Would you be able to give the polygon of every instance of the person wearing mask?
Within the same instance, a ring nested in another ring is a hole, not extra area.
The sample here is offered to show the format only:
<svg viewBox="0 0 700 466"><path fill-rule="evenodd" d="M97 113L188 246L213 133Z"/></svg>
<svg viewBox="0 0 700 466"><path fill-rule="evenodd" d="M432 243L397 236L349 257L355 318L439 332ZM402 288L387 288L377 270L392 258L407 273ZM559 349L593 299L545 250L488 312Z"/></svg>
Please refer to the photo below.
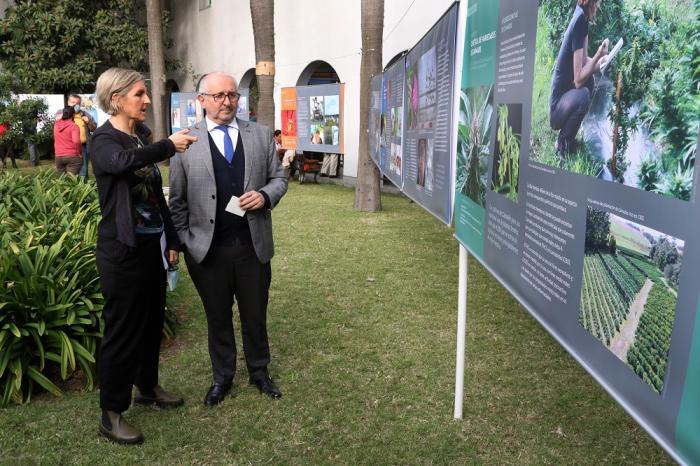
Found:
<svg viewBox="0 0 700 466"><path fill-rule="evenodd" d="M54 136L54 148L56 169L59 174L64 174L67 172L74 175L78 174L82 165L80 131L73 119L75 112L73 106L67 106L62 111L61 119L55 121L53 130Z"/></svg>
<svg viewBox="0 0 700 466"><path fill-rule="evenodd" d="M180 396L165 391L158 383L159 352L163 326L166 288L166 268L177 263L180 245L162 190L162 180L157 163L185 150L196 138L189 135L187 129L176 132L168 138L148 145L150 130L143 124L150 101L143 76L136 71L111 67L97 78L96 91L99 106L111 116L92 136L91 143L94 171L102 217L98 225L96 260L104 301L103 313L104 329L99 355L98 369L101 415L98 433L115 443L130 444L143 442L143 435L121 415L131 405L133 385L137 388L134 403L152 405L164 408L180 406L185 402Z"/></svg>
<svg viewBox="0 0 700 466"><path fill-rule="evenodd" d="M276 153L272 131L267 127L235 118L239 95L235 78L222 72L208 73L200 84L198 99L206 112L206 118L194 125L191 133L199 138L186 153L172 158L170 166L170 205L174 223L184 247L186 264L191 277L203 302L208 324L208 344L213 373L213 381L203 402L209 407L220 403L231 389L236 369L236 344L234 339L232 307L235 299L238 303L246 364L250 383L255 385L261 393L272 398L280 398L282 394L268 373L270 355L266 322L271 272L270 262L274 253L271 212L287 191L287 180Z"/></svg>
<svg viewBox="0 0 700 466"><path fill-rule="evenodd" d="M73 107L75 111L74 120L80 131L81 147L81 153L83 161L83 164L80 170L80 176L87 180L88 178L88 169L90 157L88 143L90 134L96 130L96 124L91 116L85 112L83 110L81 106L82 100L80 96L76 94L71 94L68 99L67 105Z"/></svg>

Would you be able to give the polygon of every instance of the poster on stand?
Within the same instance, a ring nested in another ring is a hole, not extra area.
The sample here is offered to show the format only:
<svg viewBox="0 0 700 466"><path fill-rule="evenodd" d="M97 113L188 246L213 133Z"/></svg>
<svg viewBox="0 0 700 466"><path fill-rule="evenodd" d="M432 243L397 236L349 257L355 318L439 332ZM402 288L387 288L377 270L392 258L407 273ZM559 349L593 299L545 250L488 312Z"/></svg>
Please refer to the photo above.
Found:
<svg viewBox="0 0 700 466"><path fill-rule="evenodd" d="M673 4L659 0L612 2L604 8L573 5L564 15L557 3L532 0L471 0L468 9L460 95L455 194L455 235L630 414L679 462L700 464L700 324L698 304L700 205L696 202L698 138L698 72L691 63L700 45L699 5ZM585 69L574 71L581 60L587 64Z"/></svg>
<svg viewBox="0 0 700 466"><path fill-rule="evenodd" d="M370 105L368 127L368 149L371 159L383 174L380 155L381 134L380 125L382 114L382 86L383 74L381 73L372 77L371 82Z"/></svg>
<svg viewBox="0 0 700 466"><path fill-rule="evenodd" d="M103 111L98 107L96 95L94 94L78 94L81 99L81 109L92 117L98 127L100 126L109 119L110 115Z"/></svg>
<svg viewBox="0 0 700 466"><path fill-rule="evenodd" d="M307 151L329 153L343 153L343 110L344 84L323 84L322 85L302 86L296 87L297 134L297 148Z"/></svg>
<svg viewBox="0 0 700 466"><path fill-rule="evenodd" d="M297 145L297 134L296 87L281 88L281 119L282 147L286 149L296 149Z"/></svg>
<svg viewBox="0 0 700 466"><path fill-rule="evenodd" d="M384 71L382 102L386 102L382 110L383 147L382 172L398 189L403 189L403 163L402 140L404 117L404 99L405 63L405 58L403 57Z"/></svg>
<svg viewBox="0 0 700 466"><path fill-rule="evenodd" d="M250 114L250 88L239 88L238 91L240 95L238 103L236 117L242 120L249 120Z"/></svg>
<svg viewBox="0 0 700 466"><path fill-rule="evenodd" d="M170 100L170 109L171 133L175 132L181 129L188 128L204 118L204 114L196 93L171 93Z"/></svg>
<svg viewBox="0 0 700 466"><path fill-rule="evenodd" d="M453 82L458 4L454 4L405 57L405 79L403 131L401 172L404 193L448 225L451 221L453 189L452 184L451 136L452 124Z"/></svg>

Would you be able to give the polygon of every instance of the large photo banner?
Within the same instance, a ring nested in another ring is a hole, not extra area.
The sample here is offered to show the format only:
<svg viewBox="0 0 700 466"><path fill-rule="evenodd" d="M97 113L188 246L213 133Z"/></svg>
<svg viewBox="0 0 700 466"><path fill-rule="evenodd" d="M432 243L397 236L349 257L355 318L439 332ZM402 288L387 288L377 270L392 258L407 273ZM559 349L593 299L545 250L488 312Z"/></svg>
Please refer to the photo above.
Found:
<svg viewBox="0 0 700 466"><path fill-rule="evenodd" d="M610 0L579 6L574 1L502 0L471 0L468 9L460 99L455 196L455 226L457 237L661 445L679 462L700 464L700 324L698 302L700 207L695 199L698 176L694 168L698 148L700 17L698 2Z"/></svg>
<svg viewBox="0 0 700 466"><path fill-rule="evenodd" d="M281 125L282 147L286 149L296 149L297 145L297 134L296 89L295 87L281 88Z"/></svg>
<svg viewBox="0 0 700 466"><path fill-rule="evenodd" d="M401 149L401 173L404 193L445 223L450 223L452 210L452 180L451 145L453 82L458 5L454 4L405 57L405 86L403 112L403 139Z"/></svg>
<svg viewBox="0 0 700 466"><path fill-rule="evenodd" d="M308 151L317 152L344 153L343 140L343 84L321 84L323 85L301 86L296 87L297 135L297 148Z"/></svg>
<svg viewBox="0 0 700 466"><path fill-rule="evenodd" d="M403 188L403 165L402 142L404 115L404 92L405 70L405 58L402 57L384 71L382 100L385 104L382 109L382 141L383 155L381 169L383 174L396 186L401 189Z"/></svg>
<svg viewBox="0 0 700 466"><path fill-rule="evenodd" d="M380 126L382 121L382 88L383 74L381 73L372 77L371 82L370 107L369 111L368 132L368 148L371 160L375 163L383 174L383 168L381 163L380 148L382 143Z"/></svg>

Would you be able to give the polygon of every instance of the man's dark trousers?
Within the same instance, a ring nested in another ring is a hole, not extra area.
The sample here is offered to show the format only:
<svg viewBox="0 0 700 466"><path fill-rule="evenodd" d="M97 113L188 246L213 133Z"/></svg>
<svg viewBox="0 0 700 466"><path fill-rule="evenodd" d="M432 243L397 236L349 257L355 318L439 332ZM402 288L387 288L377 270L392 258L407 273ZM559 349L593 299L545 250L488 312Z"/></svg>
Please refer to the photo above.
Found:
<svg viewBox="0 0 700 466"><path fill-rule="evenodd" d="M270 356L266 323L266 316L271 278L270 262L264 264L259 261L251 244L244 241L231 246L213 246L202 263L198 264L185 252L185 258L190 275L203 302L208 321L208 344L215 383L230 384L235 374L236 366L236 350L232 316L232 307L235 299L238 303L244 352L250 378L256 379L267 375L266 368L270 361Z"/></svg>

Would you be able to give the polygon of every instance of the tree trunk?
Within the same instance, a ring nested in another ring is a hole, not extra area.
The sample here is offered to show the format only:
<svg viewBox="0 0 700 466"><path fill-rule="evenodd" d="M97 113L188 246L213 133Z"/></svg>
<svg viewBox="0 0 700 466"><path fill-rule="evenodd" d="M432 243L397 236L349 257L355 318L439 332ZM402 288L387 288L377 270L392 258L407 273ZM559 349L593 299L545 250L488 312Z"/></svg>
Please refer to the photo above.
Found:
<svg viewBox="0 0 700 466"><path fill-rule="evenodd" d="M151 96L154 120L153 139L156 141L166 137L165 122L165 71L163 41L162 20L162 11L160 5L160 0L146 0L149 59L151 85Z"/></svg>
<svg viewBox="0 0 700 466"><path fill-rule="evenodd" d="M384 0L361 0L361 18L362 52L360 76L360 128L358 154L358 173L356 187L354 209L365 211L377 211L381 209L380 173L378 168L370 158L368 143L369 136L368 132L371 88L371 76L382 72L382 42L384 11Z"/></svg>
<svg viewBox="0 0 700 466"><path fill-rule="evenodd" d="M275 50L274 41L274 0L250 0L250 6L253 26L256 62L256 77L259 95L257 111L257 122L274 129L274 101L273 97L275 68L274 63Z"/></svg>

